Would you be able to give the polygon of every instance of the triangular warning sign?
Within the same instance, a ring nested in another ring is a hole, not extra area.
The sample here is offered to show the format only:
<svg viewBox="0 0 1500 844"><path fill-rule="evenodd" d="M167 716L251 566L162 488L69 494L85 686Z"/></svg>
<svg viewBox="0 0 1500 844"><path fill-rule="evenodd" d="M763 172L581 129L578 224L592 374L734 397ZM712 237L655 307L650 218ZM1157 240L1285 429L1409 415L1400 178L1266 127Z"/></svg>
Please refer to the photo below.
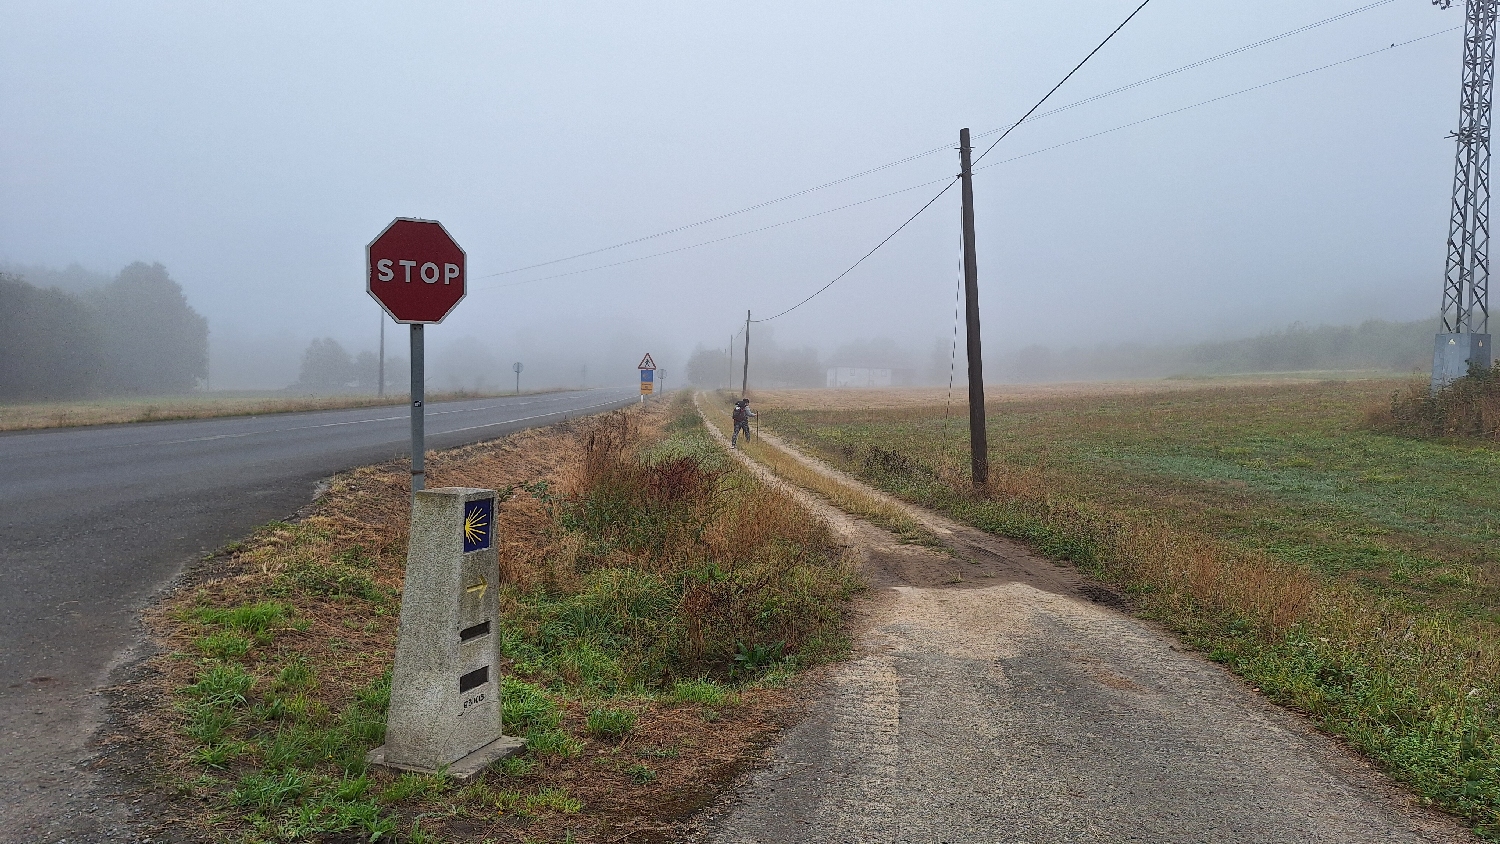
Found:
<svg viewBox="0 0 1500 844"><path fill-rule="evenodd" d="M643 358L637 368L643 370L654 370L657 368L650 354L648 352Z"/></svg>

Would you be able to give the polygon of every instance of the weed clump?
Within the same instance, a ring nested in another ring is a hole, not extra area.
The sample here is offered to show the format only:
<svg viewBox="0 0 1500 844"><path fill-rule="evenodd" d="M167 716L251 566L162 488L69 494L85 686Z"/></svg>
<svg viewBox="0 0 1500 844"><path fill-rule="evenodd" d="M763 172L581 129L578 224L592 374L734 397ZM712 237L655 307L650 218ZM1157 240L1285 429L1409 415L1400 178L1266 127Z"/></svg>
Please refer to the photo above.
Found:
<svg viewBox="0 0 1500 844"><path fill-rule="evenodd" d="M856 585L825 527L809 518L787 497L736 472L720 461L701 423L689 426L675 421L666 437L653 441L643 436L632 416L621 413L601 417L583 438L583 461L560 493L525 487L552 518L551 551L545 561L502 591L505 654L515 659L517 674L546 686L610 695L667 686L677 677L746 675L785 657L807 665L839 652L840 603ZM685 405L678 416L694 414Z"/></svg>
<svg viewBox="0 0 1500 844"><path fill-rule="evenodd" d="M590 712L586 721L589 732L596 737L608 741L619 741L634 727L637 716L633 711L610 707L597 707Z"/></svg>
<svg viewBox="0 0 1500 844"><path fill-rule="evenodd" d="M1373 408L1366 416L1366 424L1374 430L1407 436L1429 438L1460 437L1500 440L1500 366L1488 368L1473 367L1467 376L1458 379L1434 393L1426 384L1413 384L1403 393L1392 394L1388 407Z"/></svg>

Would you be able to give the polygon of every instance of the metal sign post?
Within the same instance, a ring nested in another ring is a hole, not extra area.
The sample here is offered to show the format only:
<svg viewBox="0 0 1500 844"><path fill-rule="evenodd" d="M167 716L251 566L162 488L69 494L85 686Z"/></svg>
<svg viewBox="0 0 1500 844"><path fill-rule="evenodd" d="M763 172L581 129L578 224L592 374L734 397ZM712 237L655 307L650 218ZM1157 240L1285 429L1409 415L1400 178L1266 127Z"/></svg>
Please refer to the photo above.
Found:
<svg viewBox="0 0 1500 844"><path fill-rule="evenodd" d="M513 370L515 374L516 380L515 394L519 396L519 385L520 375L523 369L523 365L520 361L513 364Z"/></svg>
<svg viewBox="0 0 1500 844"><path fill-rule="evenodd" d="M425 359L424 324L412 324L410 328L410 359L411 429L411 488L414 493L425 489L425 415L424 408L425 390L424 375Z"/></svg>
<svg viewBox="0 0 1500 844"><path fill-rule="evenodd" d="M424 326L441 322L466 295L466 255L439 222L398 217L367 246L367 291L396 322L411 325L411 472L413 493L425 487L424 453L425 449L424 415L425 411Z"/></svg>
<svg viewBox="0 0 1500 844"><path fill-rule="evenodd" d="M644 403L646 396L652 394L654 390L654 375L657 368L650 354L648 352L637 366L640 372L640 385L641 403Z"/></svg>

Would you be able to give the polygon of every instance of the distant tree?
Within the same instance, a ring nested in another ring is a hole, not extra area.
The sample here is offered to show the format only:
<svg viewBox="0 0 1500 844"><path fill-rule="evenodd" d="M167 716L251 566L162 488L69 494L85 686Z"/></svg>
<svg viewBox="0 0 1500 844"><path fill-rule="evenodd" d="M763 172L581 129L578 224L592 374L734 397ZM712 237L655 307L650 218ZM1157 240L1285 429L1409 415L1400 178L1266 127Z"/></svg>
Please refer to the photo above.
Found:
<svg viewBox="0 0 1500 844"><path fill-rule="evenodd" d="M365 351L359 354L353 362L354 384L357 389L367 392L376 392L379 385L379 372L380 366L379 357L375 352ZM389 382L391 373L387 371L387 381Z"/></svg>
<svg viewBox="0 0 1500 844"><path fill-rule="evenodd" d="M483 392L499 388L510 376L510 364L502 364L488 344L470 334L453 341L426 359L429 367L426 373L429 384L442 386L450 389Z"/></svg>
<svg viewBox="0 0 1500 844"><path fill-rule="evenodd" d="M76 262L61 271L42 265L24 265L0 262L0 273L24 280L37 287L45 289L54 288L66 293L77 295L102 288L114 280L109 275L88 270Z"/></svg>
<svg viewBox="0 0 1500 844"><path fill-rule="evenodd" d="M404 356L394 355L388 355L386 359L385 373L386 377L386 389L388 394L394 390L398 392L409 389L410 381L410 369L408 359Z"/></svg>
<svg viewBox="0 0 1500 844"><path fill-rule="evenodd" d="M113 282L87 296L97 311L107 363L103 387L111 394L180 393L195 390L208 373L208 321L190 307L180 286L170 278L164 265L136 262L123 269Z"/></svg>
<svg viewBox="0 0 1500 844"><path fill-rule="evenodd" d="M346 390L354 384L358 376L354 360L338 342L331 338L313 339L304 353L299 380L295 387L314 390Z"/></svg>
<svg viewBox="0 0 1500 844"><path fill-rule="evenodd" d="M95 312L75 297L58 290L43 290L14 277L0 275L0 401L17 401L80 398L97 392L107 363Z"/></svg>
<svg viewBox="0 0 1500 844"><path fill-rule="evenodd" d="M751 383L764 387L814 388L826 385L826 368L820 360L817 350L812 347L791 348L783 350L772 346L762 351L761 376L757 377L755 347L752 342Z"/></svg>
<svg viewBox="0 0 1500 844"><path fill-rule="evenodd" d="M707 388L721 388L730 380L728 355L721 349L707 349L700 345L692 352L687 364L687 379L692 385Z"/></svg>

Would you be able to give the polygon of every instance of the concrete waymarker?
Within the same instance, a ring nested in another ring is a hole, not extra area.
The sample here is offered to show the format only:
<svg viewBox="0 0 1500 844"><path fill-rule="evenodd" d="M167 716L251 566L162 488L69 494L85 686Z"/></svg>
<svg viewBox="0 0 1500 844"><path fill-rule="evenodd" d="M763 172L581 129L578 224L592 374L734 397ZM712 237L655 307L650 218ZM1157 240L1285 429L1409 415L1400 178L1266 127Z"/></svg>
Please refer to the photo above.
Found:
<svg viewBox="0 0 1500 844"><path fill-rule="evenodd" d="M491 489L441 488L414 493L409 546L385 744L368 753L370 763L405 770L431 773L444 769L460 781L476 775L491 763L520 751L523 740L503 736L497 595L498 553L493 536L496 495Z"/></svg>

